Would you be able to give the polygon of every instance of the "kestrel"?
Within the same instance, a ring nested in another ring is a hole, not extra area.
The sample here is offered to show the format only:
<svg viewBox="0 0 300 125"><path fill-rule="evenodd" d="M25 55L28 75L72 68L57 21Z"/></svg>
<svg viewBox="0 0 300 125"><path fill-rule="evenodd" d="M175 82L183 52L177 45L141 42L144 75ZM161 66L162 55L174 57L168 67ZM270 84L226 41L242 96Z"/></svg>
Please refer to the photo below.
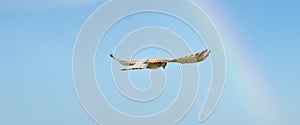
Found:
<svg viewBox="0 0 300 125"><path fill-rule="evenodd" d="M110 53L110 57L114 60L117 61L122 65L127 66L129 67L121 69L122 71L133 70L138 70L147 68L148 69L157 69L161 67L162 67L164 70L168 62L171 62L184 64L191 63L196 63L202 61L208 57L211 51L206 49L206 50L203 51L198 53L182 57L173 59L155 58L144 59L140 60L136 60L128 61L120 60L116 58L111 54Z"/></svg>

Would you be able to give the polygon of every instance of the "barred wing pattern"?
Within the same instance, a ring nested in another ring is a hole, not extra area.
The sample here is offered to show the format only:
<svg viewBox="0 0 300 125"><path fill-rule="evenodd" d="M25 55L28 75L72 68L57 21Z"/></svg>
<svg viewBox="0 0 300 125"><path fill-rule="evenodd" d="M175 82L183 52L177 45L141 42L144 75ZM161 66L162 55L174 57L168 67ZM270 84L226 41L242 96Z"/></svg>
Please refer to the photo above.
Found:
<svg viewBox="0 0 300 125"><path fill-rule="evenodd" d="M184 63L182 64L187 63L196 63L202 61L208 57L211 51L206 49L206 50L203 51L198 53L186 56L171 60L168 62L173 62Z"/></svg>

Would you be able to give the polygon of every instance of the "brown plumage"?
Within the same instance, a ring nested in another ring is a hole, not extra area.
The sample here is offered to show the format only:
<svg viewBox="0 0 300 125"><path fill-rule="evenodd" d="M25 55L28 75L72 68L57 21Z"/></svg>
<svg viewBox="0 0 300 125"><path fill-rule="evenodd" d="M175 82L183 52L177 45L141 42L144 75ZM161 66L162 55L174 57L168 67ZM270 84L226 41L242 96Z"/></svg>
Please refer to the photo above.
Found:
<svg viewBox="0 0 300 125"><path fill-rule="evenodd" d="M143 69L147 68L148 69L154 69L161 68L159 67L165 68L168 62L175 62L184 64L189 63L196 63L202 61L208 57L210 53L210 50L207 50L207 49L203 51L198 53L182 57L173 59L154 58L153 58L142 60L136 60L128 61L120 60L116 58L111 54L110 55L111 58L119 62L121 65L128 66L128 68L120 69L123 71L130 70Z"/></svg>

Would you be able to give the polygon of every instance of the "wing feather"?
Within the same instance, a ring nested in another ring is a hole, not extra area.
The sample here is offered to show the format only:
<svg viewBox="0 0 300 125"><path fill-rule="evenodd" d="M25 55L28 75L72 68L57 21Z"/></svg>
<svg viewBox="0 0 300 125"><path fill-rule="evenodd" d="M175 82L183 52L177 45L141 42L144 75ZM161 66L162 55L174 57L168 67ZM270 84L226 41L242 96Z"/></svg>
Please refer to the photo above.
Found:
<svg viewBox="0 0 300 125"><path fill-rule="evenodd" d="M147 61L145 61L139 60L139 61L134 64L136 65L130 66L128 68L124 68L120 70L122 71L132 70L145 69L148 65Z"/></svg>
<svg viewBox="0 0 300 125"><path fill-rule="evenodd" d="M182 57L170 60L167 62L171 62L186 63L196 63L202 61L208 57L211 51L206 49L206 50L203 51L198 53Z"/></svg>
<svg viewBox="0 0 300 125"><path fill-rule="evenodd" d="M139 60L135 60L129 61L121 60L117 58L115 58L111 53L110 56L113 60L118 61L121 65L128 66L132 66L136 64L136 62L140 61Z"/></svg>

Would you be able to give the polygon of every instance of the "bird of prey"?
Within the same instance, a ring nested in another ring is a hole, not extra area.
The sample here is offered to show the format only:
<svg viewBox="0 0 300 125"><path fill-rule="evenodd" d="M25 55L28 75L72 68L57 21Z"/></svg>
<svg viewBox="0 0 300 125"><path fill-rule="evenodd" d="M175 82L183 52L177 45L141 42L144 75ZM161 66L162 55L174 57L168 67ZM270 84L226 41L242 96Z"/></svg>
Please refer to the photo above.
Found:
<svg viewBox="0 0 300 125"><path fill-rule="evenodd" d="M173 59L155 58L151 58L147 59L139 60L126 61L115 58L111 53L110 56L113 60L117 61L122 65L127 66L129 67L121 69L121 71L133 70L146 69L144 68L151 69L157 69L161 67L162 67L164 70L168 62L180 63L183 64L192 63L196 63L202 61L208 57L211 51L206 49L206 50L203 51L198 53L182 57Z"/></svg>

